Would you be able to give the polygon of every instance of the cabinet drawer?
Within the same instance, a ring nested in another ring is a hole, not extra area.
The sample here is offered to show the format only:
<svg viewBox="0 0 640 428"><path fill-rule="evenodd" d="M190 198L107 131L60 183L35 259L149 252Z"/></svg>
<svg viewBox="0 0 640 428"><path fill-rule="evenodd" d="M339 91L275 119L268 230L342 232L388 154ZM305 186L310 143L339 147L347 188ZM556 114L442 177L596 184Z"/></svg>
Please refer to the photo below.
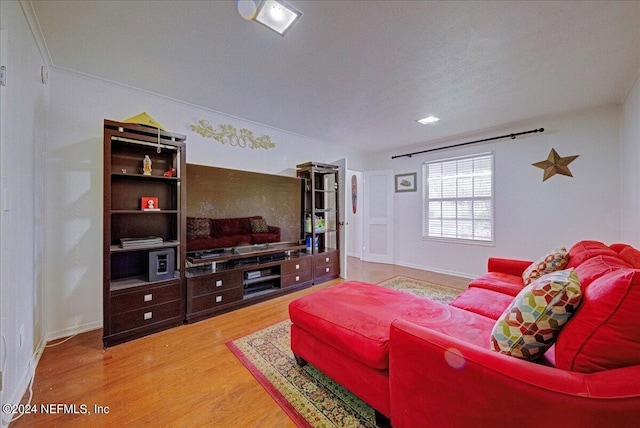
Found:
<svg viewBox="0 0 640 428"><path fill-rule="evenodd" d="M189 288L189 297L195 297L213 293L217 293L234 288L242 287L242 271L232 271L230 272L214 273L209 275L196 278L190 278L187 280Z"/></svg>
<svg viewBox="0 0 640 428"><path fill-rule="evenodd" d="M188 302L190 307L189 307L187 312L191 314L225 305L230 303L242 300L243 296L243 290L241 287L196 297L195 297Z"/></svg>
<svg viewBox="0 0 640 428"><path fill-rule="evenodd" d="M149 325L173 318L182 316L181 309L181 300L173 301L145 308L127 312L111 316L111 330L113 334L139 327Z"/></svg>
<svg viewBox="0 0 640 428"><path fill-rule="evenodd" d="M318 254L314 256L314 265L316 268L320 266L331 266L339 263L339 252L330 252L328 253L324 253Z"/></svg>
<svg viewBox="0 0 640 428"><path fill-rule="evenodd" d="M316 267L314 271L314 277L317 278L321 278L326 276L330 276L335 277L339 276L339 266L333 265L324 265L322 266L316 266Z"/></svg>
<svg viewBox="0 0 640 428"><path fill-rule="evenodd" d="M284 288L289 286L301 284L310 281L312 278L312 272L310 268L309 268L304 271L287 275L283 275L281 279L281 287Z"/></svg>
<svg viewBox="0 0 640 428"><path fill-rule="evenodd" d="M112 292L111 303L111 314L115 315L139 309L143 309L173 300L180 300L180 283L161 286L147 286L135 289L136 291L114 294Z"/></svg>
<svg viewBox="0 0 640 428"><path fill-rule="evenodd" d="M330 277L334 277L339 276L340 271L339 260L339 252L333 252L331 253L325 253L319 254L314 257L314 278Z"/></svg>
<svg viewBox="0 0 640 428"><path fill-rule="evenodd" d="M300 257L282 263L282 275L296 274L300 274L307 271L311 272L312 261L312 257Z"/></svg>

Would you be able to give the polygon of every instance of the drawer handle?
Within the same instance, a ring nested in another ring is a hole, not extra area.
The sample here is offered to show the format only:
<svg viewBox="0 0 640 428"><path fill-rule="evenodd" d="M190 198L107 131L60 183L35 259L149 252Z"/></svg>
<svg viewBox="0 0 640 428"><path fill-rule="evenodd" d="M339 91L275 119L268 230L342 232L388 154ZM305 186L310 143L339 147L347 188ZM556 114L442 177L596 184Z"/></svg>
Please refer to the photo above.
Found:
<svg viewBox="0 0 640 428"><path fill-rule="evenodd" d="M223 298L223 296L216 296L215 298L215 302L217 303L222 302Z"/></svg>
<svg viewBox="0 0 640 428"><path fill-rule="evenodd" d="M221 280L216 280L215 285L217 287L221 287L223 285L223 281Z"/></svg>
<svg viewBox="0 0 640 428"><path fill-rule="evenodd" d="M326 272L329 273L330 271L330 267L326 267Z"/></svg>
<svg viewBox="0 0 640 428"><path fill-rule="evenodd" d="M328 263L330 260L330 258L328 257L326 257L325 261Z"/></svg>
<svg viewBox="0 0 640 428"><path fill-rule="evenodd" d="M296 264L295 267L296 270L299 270L300 269L300 265L298 264Z"/></svg>
<svg viewBox="0 0 640 428"><path fill-rule="evenodd" d="M148 302L153 300L153 294L149 293L151 294L145 294L144 297L144 302Z"/></svg>
<svg viewBox="0 0 640 428"><path fill-rule="evenodd" d="M148 312L144 313L144 320L148 320L152 319L152 312Z"/></svg>

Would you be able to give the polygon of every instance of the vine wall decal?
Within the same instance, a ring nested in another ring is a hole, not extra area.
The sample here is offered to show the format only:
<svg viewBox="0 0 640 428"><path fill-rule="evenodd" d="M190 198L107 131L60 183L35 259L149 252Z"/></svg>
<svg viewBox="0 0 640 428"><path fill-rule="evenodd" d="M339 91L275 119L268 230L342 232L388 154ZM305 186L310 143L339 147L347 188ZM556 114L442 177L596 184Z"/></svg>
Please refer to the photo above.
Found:
<svg viewBox="0 0 640 428"><path fill-rule="evenodd" d="M275 148L276 143L270 140L270 136L266 135L255 137L253 132L245 128L237 129L233 125L227 124L220 125L219 131L206 120L200 119L197 125L192 124L190 129L205 138L211 138L223 144L227 144L243 148L258 149L260 148L267 149Z"/></svg>

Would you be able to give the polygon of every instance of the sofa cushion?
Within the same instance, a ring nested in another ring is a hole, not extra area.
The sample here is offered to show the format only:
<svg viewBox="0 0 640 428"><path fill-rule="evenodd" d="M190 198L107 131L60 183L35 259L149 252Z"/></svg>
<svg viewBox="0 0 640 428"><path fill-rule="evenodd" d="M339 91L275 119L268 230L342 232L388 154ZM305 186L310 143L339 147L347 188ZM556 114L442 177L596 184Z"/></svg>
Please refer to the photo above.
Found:
<svg viewBox="0 0 640 428"><path fill-rule="evenodd" d="M596 279L585 289L582 304L572 320L566 326L558 338L555 348L555 358L557 367L561 369L586 373L594 372L640 364L640 317L638 313L640 306L640 271L633 269L624 269L608 273Z"/></svg>
<svg viewBox="0 0 640 428"><path fill-rule="evenodd" d="M209 238L193 238L188 241L188 251L193 251L210 250L218 247L211 241L216 238L207 237Z"/></svg>
<svg viewBox="0 0 640 428"><path fill-rule="evenodd" d="M289 308L290 319L295 325L312 336L368 366L377 369L388 369L388 345L391 323L396 319L401 318L436 329L445 334L465 340L478 345L487 341L493 320L421 297L376 285L355 281L349 281L299 298L290 303Z"/></svg>
<svg viewBox="0 0 640 428"><path fill-rule="evenodd" d="M510 295L487 289L475 287L468 289L457 297L450 305L462 309L476 313L494 320L496 320L500 317L513 301L514 297Z"/></svg>
<svg viewBox="0 0 640 428"><path fill-rule="evenodd" d="M468 286L469 289L474 288L481 288L496 291L514 297L522 290L524 286L522 278L520 275L515 275L499 272L488 272L471 281Z"/></svg>
<svg viewBox="0 0 640 428"><path fill-rule="evenodd" d="M233 235L241 235L245 233L243 226L243 219L239 218L230 218L221 220L215 219L213 220L213 224L218 226L219 230L219 234L224 236Z"/></svg>
<svg viewBox="0 0 640 428"><path fill-rule="evenodd" d="M575 270L580 282L581 287L583 291L596 279L610 272L625 268L633 267L631 265L620 258L609 255L600 255L587 260L576 267Z"/></svg>
<svg viewBox="0 0 640 428"><path fill-rule="evenodd" d="M565 247L561 247L553 250L542 256L531 264L522 274L523 283L527 285L536 279L548 273L564 269L568 262L568 255Z"/></svg>
<svg viewBox="0 0 640 428"><path fill-rule="evenodd" d="M278 242L279 239L277 233L256 233L251 235L251 243L254 244L262 244L269 243Z"/></svg>
<svg viewBox="0 0 640 428"><path fill-rule="evenodd" d="M588 259L601 255L617 256L616 252L601 242L597 241L581 241L572 246L569 252L569 262L566 267L569 268L576 267Z"/></svg>
<svg viewBox="0 0 640 428"><path fill-rule="evenodd" d="M630 246L627 246L619 252L619 257L628 263L635 268L640 268L640 251Z"/></svg>
<svg viewBox="0 0 640 428"><path fill-rule="evenodd" d="M532 360L541 357L544 353L553 343L561 328L575 311L580 303L582 295L578 277L573 269L550 273L539 278L524 288L513 301L496 323L491 334L490 349L497 352L523 359Z"/></svg>
<svg viewBox="0 0 640 428"><path fill-rule="evenodd" d="M210 224L210 218L187 217L187 239L201 238L205 238L210 236L211 229Z"/></svg>
<svg viewBox="0 0 640 428"><path fill-rule="evenodd" d="M230 235L222 236L218 238L215 238L215 242L217 243L217 247L228 247L245 246L252 245L252 236L244 234L238 234L236 235Z"/></svg>
<svg viewBox="0 0 640 428"><path fill-rule="evenodd" d="M268 226L266 222L267 221L262 218L252 218L250 219L251 229L252 233L264 233L268 232Z"/></svg>
<svg viewBox="0 0 640 428"><path fill-rule="evenodd" d="M189 251L207 250L223 248L229 248L237 246L244 246L253 244L251 235L230 235L228 236L200 238L196 238L189 240L188 247Z"/></svg>

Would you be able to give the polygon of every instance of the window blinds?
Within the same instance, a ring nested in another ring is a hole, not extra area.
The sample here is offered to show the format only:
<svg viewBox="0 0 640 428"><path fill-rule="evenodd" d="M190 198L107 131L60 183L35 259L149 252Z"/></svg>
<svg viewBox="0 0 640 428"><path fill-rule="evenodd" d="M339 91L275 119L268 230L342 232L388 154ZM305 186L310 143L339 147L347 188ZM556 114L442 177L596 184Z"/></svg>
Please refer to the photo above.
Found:
<svg viewBox="0 0 640 428"><path fill-rule="evenodd" d="M488 153L466 157L429 162L423 164L424 197L423 237L468 240L488 242L493 242L493 153Z"/></svg>

